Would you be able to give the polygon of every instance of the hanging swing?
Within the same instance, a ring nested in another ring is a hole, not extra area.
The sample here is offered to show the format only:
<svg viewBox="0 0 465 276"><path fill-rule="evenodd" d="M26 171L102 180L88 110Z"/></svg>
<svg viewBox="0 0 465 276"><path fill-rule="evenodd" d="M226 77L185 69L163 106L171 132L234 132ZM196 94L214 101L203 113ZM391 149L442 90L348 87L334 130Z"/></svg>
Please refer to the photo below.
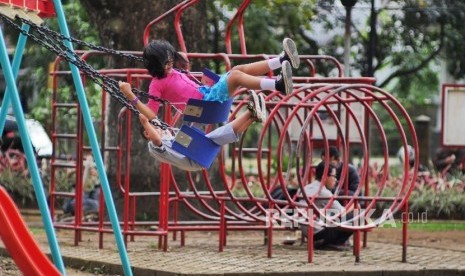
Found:
<svg viewBox="0 0 465 276"><path fill-rule="evenodd" d="M95 69L84 61L81 57L67 47L63 41L66 40L92 49L138 61L143 61L141 57L119 52L114 50L95 45L69 37L42 26L35 24L29 20L16 17L23 24L27 24L41 36L35 36L32 32L24 32L19 25L9 18L0 14L0 17L8 24L35 42L61 57L76 66L114 98L127 108L137 115L140 113L124 96L119 89L117 81L107 76L101 74ZM152 120L152 124L157 127L164 130L171 129L177 132L173 145L173 149L198 163L205 168L209 168L220 151L221 146L215 143L205 135L203 131L195 127L184 124L179 130L174 128L166 123L158 120ZM206 124L222 123L228 120L229 114L233 99L224 102L212 101L205 101L194 99L189 99L184 112L184 121ZM167 101L134 88L131 89L136 95L158 101L164 104L171 104ZM203 73L216 83L220 77L208 69L204 69Z"/></svg>
<svg viewBox="0 0 465 276"><path fill-rule="evenodd" d="M201 130L197 128L188 126L189 125L183 125L179 130L172 145L173 149L199 164L203 167L208 169L211 165L218 154L221 148L221 146L213 142L212 140L205 136L205 133Z"/></svg>
<svg viewBox="0 0 465 276"><path fill-rule="evenodd" d="M172 145L173 149L193 160L205 168L209 168L218 154L221 148L222 147L209 139L203 131L195 127L184 124L178 132ZM213 101L206 101L195 99L189 99L183 114L184 116L183 120L185 121L206 124L222 123L228 120L229 114L233 100L232 98L225 102ZM203 69L203 73L215 83L219 80L219 76L207 69Z"/></svg>

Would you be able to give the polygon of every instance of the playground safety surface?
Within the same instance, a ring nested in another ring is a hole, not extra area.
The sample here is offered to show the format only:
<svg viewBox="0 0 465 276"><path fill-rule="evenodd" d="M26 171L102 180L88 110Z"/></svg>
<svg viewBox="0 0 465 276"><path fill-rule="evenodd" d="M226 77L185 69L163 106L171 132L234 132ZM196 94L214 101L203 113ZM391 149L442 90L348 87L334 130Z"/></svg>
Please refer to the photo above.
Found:
<svg viewBox="0 0 465 276"><path fill-rule="evenodd" d="M401 262L402 248L398 242L392 243L374 242L372 237L380 236L373 233L368 234L368 247L362 248L360 262L356 263L351 251L333 251L315 250L314 263L307 263L306 244L301 245L299 240L293 245L283 245L282 243L291 232L275 232L272 258L267 258L267 248L263 243L263 232L229 232L227 238L227 244L223 252L218 253L218 233L187 232L185 246L181 248L179 238L174 242L170 234L168 252L158 249L158 237L136 237L135 241L128 243L128 255L135 275L461 275L465 275L465 249L463 244L452 249L431 248L419 245L409 245L407 253L407 263ZM98 250L97 233L83 233L82 241L78 247L74 246L74 237L72 231L58 230L57 234L61 252L66 266L93 272L105 273L102 275L122 275L122 270L118 253L111 234L105 234L104 249ZM44 233L33 233L45 252L50 252ZM401 236L400 229L390 229L398 232L388 231L384 234L393 235L392 240L397 240ZM385 229L376 229L372 232L381 231Z"/></svg>

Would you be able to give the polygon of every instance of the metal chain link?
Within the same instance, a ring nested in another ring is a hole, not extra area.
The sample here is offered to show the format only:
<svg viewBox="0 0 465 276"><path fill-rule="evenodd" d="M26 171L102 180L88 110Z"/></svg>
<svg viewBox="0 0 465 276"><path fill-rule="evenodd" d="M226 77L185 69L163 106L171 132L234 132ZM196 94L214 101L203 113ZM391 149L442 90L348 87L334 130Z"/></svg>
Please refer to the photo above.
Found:
<svg viewBox="0 0 465 276"><path fill-rule="evenodd" d="M143 62L143 58L132 54L122 52L96 45L71 37L66 36L59 32L53 30L44 26L40 26L25 18L18 18L22 23L30 26L37 29L41 29L42 31L46 32L51 36L58 40L66 40L73 43L92 49L103 52L115 55L137 61Z"/></svg>
<svg viewBox="0 0 465 276"><path fill-rule="evenodd" d="M96 84L100 86L108 93L119 102L137 115L140 113L134 106L129 103L120 90L117 81L105 75L101 74L91 66L83 60L76 53L72 51L64 44L63 35L59 36L50 36L48 31L44 31L44 27L39 27L28 20L20 20L25 24L30 24L31 28L37 32L40 36L40 38L31 32L26 32L17 24L12 20L0 13L0 17L10 26L40 45L78 67L81 71L91 78ZM159 123L155 122L155 126L165 130L171 128L171 126L164 122L158 120ZM160 100L164 103L168 101L165 100Z"/></svg>
<svg viewBox="0 0 465 276"><path fill-rule="evenodd" d="M46 33L53 38L58 41L62 41L66 40L73 43L95 50L102 52L107 53L121 57L136 61L143 62L143 58L135 55L118 51L111 49L106 48L102 46L98 46L72 37L68 37L58 32L52 30L44 26L40 26L25 18L18 18L22 23L28 25L32 28L36 30L40 30L41 32ZM151 99L162 103L165 105L170 105L169 101L160 98L149 94L136 88L132 88L132 90L138 97Z"/></svg>
<svg viewBox="0 0 465 276"><path fill-rule="evenodd" d="M45 32L56 39L57 41L61 41L66 40L82 46L102 52L107 53L121 57L136 61L143 62L143 58L135 55L118 51L89 43L72 37L68 37L61 33L52 30L44 26L38 25L29 20L25 18L18 18L22 23L30 26L35 29ZM169 105L173 108L178 112L183 113L177 107L171 104L168 100L152 95L147 92L142 91L136 88L132 88L132 92L136 95L141 98L147 99L151 99L159 102L166 106ZM189 71L177 68L173 68L176 70L186 75L195 82L199 85L204 85L192 75Z"/></svg>
<svg viewBox="0 0 465 276"><path fill-rule="evenodd" d="M69 41L78 45L84 46L91 49L125 58L140 62L144 62L143 58L135 55L118 51L100 46L71 37L68 37L61 33L54 31L51 29L44 26L40 26L25 18L20 18L20 21L24 24L26 24L36 29L40 29L44 32L46 32L51 36L60 41L65 40ZM137 89L133 87L133 92L139 96L150 98L165 104L170 104L169 102L163 99L159 98ZM174 69L186 75L199 85L203 85L200 81L195 78L189 71L183 69L175 68Z"/></svg>

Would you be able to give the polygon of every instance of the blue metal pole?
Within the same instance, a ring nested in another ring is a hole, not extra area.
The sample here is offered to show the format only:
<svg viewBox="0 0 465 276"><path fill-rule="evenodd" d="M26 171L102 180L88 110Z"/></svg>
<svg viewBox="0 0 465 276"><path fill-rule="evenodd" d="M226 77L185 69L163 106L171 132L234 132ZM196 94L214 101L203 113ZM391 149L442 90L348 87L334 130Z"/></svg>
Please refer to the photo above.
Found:
<svg viewBox="0 0 465 276"><path fill-rule="evenodd" d="M88 134L100 181L105 200L106 205L113 230L123 268L125 275L132 276L132 272L118 219L105 169L94 127L92 121L84 89L78 68L71 63L69 63L82 113L85 126ZM60 29L62 34L70 38L70 36L62 6L60 0L54 0L55 9L57 16ZM73 46L70 41L65 40L66 46L73 52Z"/></svg>
<svg viewBox="0 0 465 276"><path fill-rule="evenodd" d="M21 33L20 33L13 60L12 65L12 71L15 81L19 71L19 67L21 63L24 50L27 39L27 37ZM9 87L7 86L4 94L3 101L1 106L0 115L0 133L3 133L6 117L8 110L10 102L10 95ZM26 24L22 24L22 31L28 32L30 27Z"/></svg>
<svg viewBox="0 0 465 276"><path fill-rule="evenodd" d="M11 100L23 147L26 157L29 171L31 175L33 185L38 203L38 205L42 215L42 220L44 225L51 250L53 259L56 266L61 271L63 275L66 275L57 240L47 203L46 198L38 168L31 142L27 130L24 115L20 101L18 92L13 74L4 39L2 30L0 27L0 59L3 71Z"/></svg>

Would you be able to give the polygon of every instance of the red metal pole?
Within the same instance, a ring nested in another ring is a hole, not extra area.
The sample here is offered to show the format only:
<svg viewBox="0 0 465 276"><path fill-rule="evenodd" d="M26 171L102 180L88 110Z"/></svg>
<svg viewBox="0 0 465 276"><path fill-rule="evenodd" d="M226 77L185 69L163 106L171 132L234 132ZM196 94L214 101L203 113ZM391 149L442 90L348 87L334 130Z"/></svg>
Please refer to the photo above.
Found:
<svg viewBox="0 0 465 276"><path fill-rule="evenodd" d="M52 73L51 71L53 83L52 84L52 127L53 125L52 132L52 136L51 138L52 142L53 150L50 162L51 169L50 173L51 177L50 188L50 206L51 218L54 219L55 211L55 192L56 180L55 175L56 171L55 162L57 153L56 149L57 139L56 135L57 117L57 75L56 73L58 65L58 57L54 63L54 68Z"/></svg>
<svg viewBox="0 0 465 276"><path fill-rule="evenodd" d="M123 193L124 198L123 219L123 231L124 241L127 247L128 236L127 235L129 229L130 195L130 188L131 168L130 164L131 160L131 146L132 124L132 113L127 111L126 121L125 126L126 124L126 142L125 153L126 151L125 159L124 188L124 195ZM132 77L130 74L127 79L127 83L132 83Z"/></svg>
<svg viewBox="0 0 465 276"><path fill-rule="evenodd" d="M241 6L240 8L240 12L238 20L238 29L240 44L241 48L241 52L244 56L245 55L247 54L245 38L243 22L243 14L245 10L248 6L250 2L250 0L245 0Z"/></svg>
<svg viewBox="0 0 465 276"><path fill-rule="evenodd" d="M177 200L176 199L173 203L173 221L174 225L177 225L178 221L178 209L179 205ZM176 241L177 239L177 232L179 232L175 230L174 232L173 230L173 241Z"/></svg>
<svg viewBox="0 0 465 276"><path fill-rule="evenodd" d="M184 5L177 9L177 10L174 21L174 26L178 40L179 46L181 50L182 51L187 53L187 49L186 47L184 38L182 33L180 21L182 14L186 8L187 8L197 3L200 0L191 0L190 2Z"/></svg>
<svg viewBox="0 0 465 276"><path fill-rule="evenodd" d="M225 215L225 202L224 200L220 200L220 219L219 238L219 252L223 252L224 247L225 233L225 226L226 222Z"/></svg>
<svg viewBox="0 0 465 276"><path fill-rule="evenodd" d="M243 27L243 13L250 3L250 0L244 0L240 7L238 9L236 13L227 24L225 37L226 53L228 54L232 54L231 37L232 28L235 20L238 19L238 29L241 47L241 52L242 54L246 54L245 42L245 39Z"/></svg>
<svg viewBox="0 0 465 276"><path fill-rule="evenodd" d="M172 8L158 17L147 24L144 30L143 41L144 41L144 45L147 45L149 41L150 30L153 25L154 25L166 17L174 11L182 7L191 0L185 0L183 1Z"/></svg>
<svg viewBox="0 0 465 276"><path fill-rule="evenodd" d="M307 239L308 258L308 262L311 263L313 262L314 248L313 249L314 243L314 229L313 227L315 222L312 220L314 220L313 215L311 218L309 215L308 220ZM310 212L311 214L314 212Z"/></svg>
<svg viewBox="0 0 465 276"><path fill-rule="evenodd" d="M360 261L360 230L356 230L354 234L354 243L353 245L354 247L355 263L359 263Z"/></svg>
<svg viewBox="0 0 465 276"><path fill-rule="evenodd" d="M75 213L75 218L74 222L75 232L75 246L81 241L81 232L79 229L82 223L82 199L83 191L82 170L82 166L83 134L83 123L79 105L77 111L78 116L77 131L77 136L76 155L75 160L76 164L75 171L75 209L74 207Z"/></svg>
<svg viewBox="0 0 465 276"><path fill-rule="evenodd" d="M402 216L402 262L406 263L407 261L407 256L408 236L408 214L409 210L408 203L407 201L404 205Z"/></svg>
<svg viewBox="0 0 465 276"><path fill-rule="evenodd" d="M272 253L273 237L273 232L274 214L274 203L272 202L269 203L268 216L268 222L269 224L267 228L267 232L268 242L267 246L268 248L268 252L267 256L270 258L272 257Z"/></svg>

